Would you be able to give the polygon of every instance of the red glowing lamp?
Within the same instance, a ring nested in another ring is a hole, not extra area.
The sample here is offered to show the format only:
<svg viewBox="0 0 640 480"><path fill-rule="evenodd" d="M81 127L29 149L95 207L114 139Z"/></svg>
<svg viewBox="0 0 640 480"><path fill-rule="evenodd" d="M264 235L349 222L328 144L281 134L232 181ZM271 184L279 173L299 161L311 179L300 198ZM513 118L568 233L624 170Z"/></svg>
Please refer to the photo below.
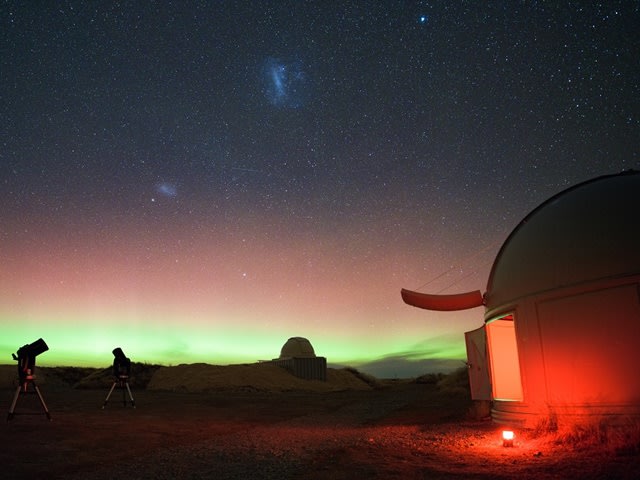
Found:
<svg viewBox="0 0 640 480"><path fill-rule="evenodd" d="M506 447L513 447L514 443L514 432L510 430L504 430L503 432L502 430L503 446Z"/></svg>

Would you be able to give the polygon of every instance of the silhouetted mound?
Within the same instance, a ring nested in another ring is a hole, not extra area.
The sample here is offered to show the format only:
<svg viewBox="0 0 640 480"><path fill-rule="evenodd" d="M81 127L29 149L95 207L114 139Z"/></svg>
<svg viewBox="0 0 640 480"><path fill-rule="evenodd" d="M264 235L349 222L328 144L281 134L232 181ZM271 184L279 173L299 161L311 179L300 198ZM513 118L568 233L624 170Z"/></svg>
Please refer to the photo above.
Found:
<svg viewBox="0 0 640 480"><path fill-rule="evenodd" d="M43 367L37 366L35 370L34 380L39 385L44 385L60 387L71 386L80 379L92 373L96 369L73 367ZM0 365L0 388L15 388L19 383L17 365Z"/></svg>
<svg viewBox="0 0 640 480"><path fill-rule="evenodd" d="M35 378L37 384L63 388L68 387L79 389L104 389L110 387L114 381L113 371L112 367L101 368L61 366L49 367L43 367L37 366ZM128 382L132 388L145 388L155 372L161 366L134 362L131 365L131 371ZM0 365L0 388L7 387L15 388L18 384L17 365Z"/></svg>
<svg viewBox="0 0 640 480"><path fill-rule="evenodd" d="M72 385L74 388L83 389L106 388L112 385L114 380L112 367L108 367L103 369L97 369L93 372ZM161 367L157 365L143 363L131 362L131 370L128 381L132 388L145 388L156 371Z"/></svg>
<svg viewBox="0 0 640 480"><path fill-rule="evenodd" d="M306 392L363 391L381 388L384 384L374 377L362 373L353 368L327 369L327 381L307 380L295 376L285 369L270 362L223 366L200 363L165 367L133 362L129 379L130 387L161 391L189 392L226 391L248 391L281 392L293 391ZM79 389L105 389L112 386L114 379L111 368L43 367L38 367L36 376L38 384ZM0 365L0 388L15 388L18 384L17 367L10 365Z"/></svg>
<svg viewBox="0 0 640 480"><path fill-rule="evenodd" d="M147 386L148 390L182 391L189 392L200 392L222 390L245 391L265 391L276 392L293 391L326 392L350 390L370 390L379 386L374 378L369 379L360 375L354 369L327 369L327 381L305 380L294 376L284 369L268 362L252 364L221 366L200 363L196 364L180 365L173 367L162 367L156 371Z"/></svg>
<svg viewBox="0 0 640 480"><path fill-rule="evenodd" d="M16 365L0 365L0 385L3 387L12 387L16 386L18 382L17 367Z"/></svg>

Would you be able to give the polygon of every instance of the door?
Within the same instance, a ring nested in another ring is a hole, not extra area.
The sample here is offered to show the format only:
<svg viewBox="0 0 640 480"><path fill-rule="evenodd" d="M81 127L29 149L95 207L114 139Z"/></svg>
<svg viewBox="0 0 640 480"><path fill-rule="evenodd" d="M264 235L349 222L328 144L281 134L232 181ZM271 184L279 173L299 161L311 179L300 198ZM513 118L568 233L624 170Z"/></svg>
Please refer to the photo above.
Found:
<svg viewBox="0 0 640 480"><path fill-rule="evenodd" d="M486 334L485 327L483 326L475 330L465 333L465 339L467 355L467 361L471 393L472 400L491 400L491 386L487 360L486 353Z"/></svg>

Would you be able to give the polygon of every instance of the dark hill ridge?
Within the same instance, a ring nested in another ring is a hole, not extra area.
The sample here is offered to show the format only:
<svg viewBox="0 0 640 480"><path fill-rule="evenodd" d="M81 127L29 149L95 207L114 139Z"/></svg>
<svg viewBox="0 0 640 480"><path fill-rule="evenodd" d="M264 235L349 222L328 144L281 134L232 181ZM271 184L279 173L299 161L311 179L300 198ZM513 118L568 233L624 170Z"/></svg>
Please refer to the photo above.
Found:
<svg viewBox="0 0 640 480"><path fill-rule="evenodd" d="M305 380L294 376L282 368L267 362L224 366L201 363L172 366L164 366L141 364L132 364L130 382L131 388L144 388L148 390L186 392L192 393L223 390L262 391L274 392L295 391L324 392L351 390L370 390L383 386L383 382L373 377L363 374L352 368L327 369L327 382L315 380ZM83 389L106 388L113 383L112 368L101 369L73 367L37 367L36 380L39 385L54 387L70 387ZM16 365L0 365L0 384L9 388L17 386Z"/></svg>

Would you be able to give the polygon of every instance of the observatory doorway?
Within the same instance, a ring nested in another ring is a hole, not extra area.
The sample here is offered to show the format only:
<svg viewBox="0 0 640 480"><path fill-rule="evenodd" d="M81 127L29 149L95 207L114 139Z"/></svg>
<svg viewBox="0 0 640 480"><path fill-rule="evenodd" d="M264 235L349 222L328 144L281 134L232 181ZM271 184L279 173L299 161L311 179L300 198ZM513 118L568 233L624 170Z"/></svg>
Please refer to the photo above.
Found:
<svg viewBox="0 0 640 480"><path fill-rule="evenodd" d="M491 372L493 399L503 401L523 401L523 395L519 360L515 329L514 314L508 314L491 320L486 324L487 342Z"/></svg>

